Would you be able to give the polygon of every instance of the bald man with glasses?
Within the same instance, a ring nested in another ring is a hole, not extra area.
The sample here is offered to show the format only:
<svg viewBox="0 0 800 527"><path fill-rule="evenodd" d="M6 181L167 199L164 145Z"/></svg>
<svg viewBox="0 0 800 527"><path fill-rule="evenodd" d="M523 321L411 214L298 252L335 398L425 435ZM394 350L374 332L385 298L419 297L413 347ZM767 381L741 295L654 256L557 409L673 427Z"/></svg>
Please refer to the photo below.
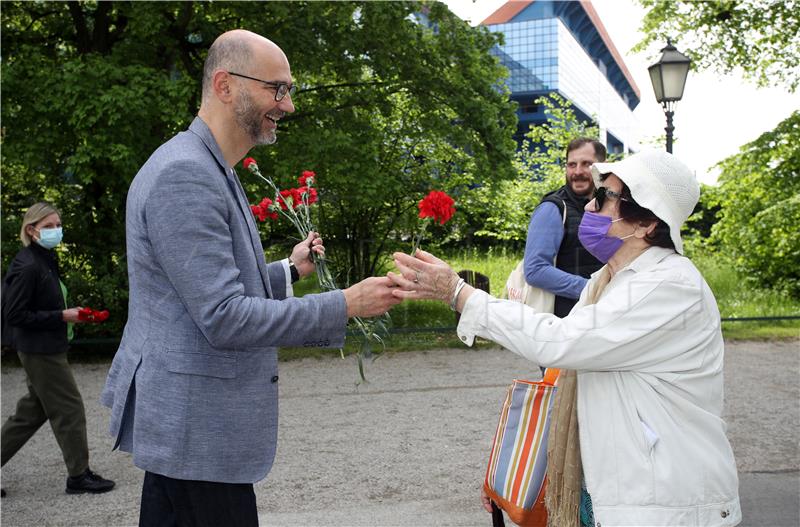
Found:
<svg viewBox="0 0 800 527"><path fill-rule="evenodd" d="M388 278L369 278L346 289L295 298L291 283L314 272L311 252L324 253L322 240L314 233L293 248L290 258L267 264L248 201L233 167L255 146L275 143L279 119L294 111L293 96L296 91L286 55L272 42L249 31L237 30L222 34L211 46L204 66L201 108L190 127L163 144L141 168L128 191L126 217L127 256L130 287L128 321L102 395L102 402L111 409L110 430L119 449L132 453L134 464L145 471L139 525L252 526L259 525L253 484L267 476L273 462L277 439L278 385L277 346L343 347L348 317L381 315L398 302Z"/></svg>

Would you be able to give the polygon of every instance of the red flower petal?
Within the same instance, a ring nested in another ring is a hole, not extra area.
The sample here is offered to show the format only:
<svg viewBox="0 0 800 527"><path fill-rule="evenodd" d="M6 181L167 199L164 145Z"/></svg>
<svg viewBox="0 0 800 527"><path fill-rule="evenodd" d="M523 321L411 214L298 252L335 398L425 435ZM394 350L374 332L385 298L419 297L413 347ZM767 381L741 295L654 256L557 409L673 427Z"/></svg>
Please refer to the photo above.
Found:
<svg viewBox="0 0 800 527"><path fill-rule="evenodd" d="M316 181L316 176L315 172L311 171L303 171L301 176L298 178L298 182L301 187L314 185Z"/></svg>
<svg viewBox="0 0 800 527"><path fill-rule="evenodd" d="M254 168L258 169L258 166L255 159L251 157L248 157L243 160L243 167L246 169L250 169L250 165L254 165Z"/></svg>
<svg viewBox="0 0 800 527"><path fill-rule="evenodd" d="M277 199L277 201L283 210L287 210L290 206L294 209L295 203L293 191L296 189L286 190L280 190L280 195ZM291 202L286 201L291 199ZM289 205L286 204L289 203Z"/></svg>
<svg viewBox="0 0 800 527"><path fill-rule="evenodd" d="M419 217L424 218L429 217L443 225L451 218L455 211L454 200L444 192L433 190L424 198L418 203L419 211Z"/></svg>

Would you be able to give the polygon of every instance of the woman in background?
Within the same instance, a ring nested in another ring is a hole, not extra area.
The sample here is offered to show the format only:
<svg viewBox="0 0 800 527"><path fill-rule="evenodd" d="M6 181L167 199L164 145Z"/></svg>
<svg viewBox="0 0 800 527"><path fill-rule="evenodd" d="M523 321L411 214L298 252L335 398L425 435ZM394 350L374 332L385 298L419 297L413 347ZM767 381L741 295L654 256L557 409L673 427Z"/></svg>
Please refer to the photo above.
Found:
<svg viewBox="0 0 800 527"><path fill-rule="evenodd" d="M4 337L17 352L26 374L28 393L18 401L15 413L3 424L1 436L2 465L6 464L48 419L67 466L66 493L99 493L111 490L115 484L90 470L85 413L82 399L67 359L68 342L71 338L72 324L81 322L78 316L79 307L67 308L67 291L60 279L58 265L54 249L62 240L62 226L59 212L51 204L42 202L30 207L24 216L20 234L23 247L13 260L3 282L2 307Z"/></svg>

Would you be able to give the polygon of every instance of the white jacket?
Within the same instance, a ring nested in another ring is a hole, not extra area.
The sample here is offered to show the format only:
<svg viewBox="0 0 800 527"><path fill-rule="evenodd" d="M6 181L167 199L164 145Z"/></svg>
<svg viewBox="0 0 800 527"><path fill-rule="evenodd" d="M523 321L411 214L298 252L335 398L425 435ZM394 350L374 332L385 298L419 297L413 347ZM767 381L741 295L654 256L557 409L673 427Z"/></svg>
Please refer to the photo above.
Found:
<svg viewBox="0 0 800 527"><path fill-rule="evenodd" d="M669 249L651 247L611 279L596 304L586 305L587 298L608 266L594 274L571 313L562 320L515 302L496 299L478 290L466 302L457 330L461 340L471 346L475 336L488 338L541 366L578 370L578 418L585 483L592 500L596 527L633 526L736 526L741 520L736 465L721 416L723 405L723 345L718 308L712 292L691 261Z"/></svg>

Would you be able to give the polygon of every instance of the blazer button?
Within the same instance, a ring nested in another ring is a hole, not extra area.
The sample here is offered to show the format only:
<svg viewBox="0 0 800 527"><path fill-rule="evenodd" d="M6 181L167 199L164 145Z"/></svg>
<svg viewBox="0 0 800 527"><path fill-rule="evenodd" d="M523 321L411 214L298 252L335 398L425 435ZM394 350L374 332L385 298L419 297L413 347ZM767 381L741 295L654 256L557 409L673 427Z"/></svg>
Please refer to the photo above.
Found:
<svg viewBox="0 0 800 527"><path fill-rule="evenodd" d="M725 510L723 511L721 511L721 516L722 518L726 518L728 516L729 512Z"/></svg>
<svg viewBox="0 0 800 527"><path fill-rule="evenodd" d="M271 382L274 383L278 382L280 376L276 375L271 378Z"/></svg>

